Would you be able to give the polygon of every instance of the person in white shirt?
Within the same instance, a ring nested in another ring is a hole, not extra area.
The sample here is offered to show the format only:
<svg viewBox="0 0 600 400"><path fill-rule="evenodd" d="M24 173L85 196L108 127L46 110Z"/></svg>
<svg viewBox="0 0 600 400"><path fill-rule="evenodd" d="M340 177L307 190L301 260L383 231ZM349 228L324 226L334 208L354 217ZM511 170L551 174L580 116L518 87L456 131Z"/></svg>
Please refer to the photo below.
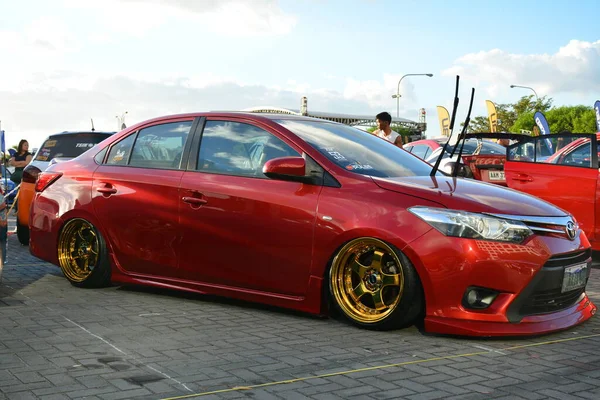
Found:
<svg viewBox="0 0 600 400"><path fill-rule="evenodd" d="M400 147L403 145L402 136L396 132L392 130L390 126L392 119L391 115L387 112L382 112L376 115L376 120L378 129L372 133L377 136Z"/></svg>

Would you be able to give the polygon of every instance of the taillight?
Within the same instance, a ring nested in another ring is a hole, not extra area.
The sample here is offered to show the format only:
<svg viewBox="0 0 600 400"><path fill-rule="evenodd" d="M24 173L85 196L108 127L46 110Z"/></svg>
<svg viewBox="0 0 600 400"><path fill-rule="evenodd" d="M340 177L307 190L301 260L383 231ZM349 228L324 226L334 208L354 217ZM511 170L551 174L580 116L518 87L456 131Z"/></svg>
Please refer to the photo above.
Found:
<svg viewBox="0 0 600 400"><path fill-rule="evenodd" d="M59 178L62 176L62 172L42 172L38 174L37 180L35 186L35 192L42 192Z"/></svg>
<svg viewBox="0 0 600 400"><path fill-rule="evenodd" d="M23 171L22 176L22 180L23 182L35 184L37 179L38 175L41 171L40 169L32 165L28 165Z"/></svg>

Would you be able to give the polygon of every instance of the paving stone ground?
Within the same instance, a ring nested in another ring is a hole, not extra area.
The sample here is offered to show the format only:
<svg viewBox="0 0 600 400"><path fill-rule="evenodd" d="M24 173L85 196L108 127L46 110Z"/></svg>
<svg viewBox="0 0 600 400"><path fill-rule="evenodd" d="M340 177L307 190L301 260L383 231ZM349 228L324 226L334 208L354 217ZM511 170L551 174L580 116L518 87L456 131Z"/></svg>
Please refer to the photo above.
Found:
<svg viewBox="0 0 600 400"><path fill-rule="evenodd" d="M425 334L415 327L395 332L374 332L359 329L335 319L322 319L290 311L212 297L162 290L114 287L97 290L77 289L68 283L58 268L32 257L27 248L19 245L16 236L10 236L7 263L0 289L0 399L156 399L179 398L219 399L472 399L600 399L600 319L596 316L584 324L560 333L525 339L468 339ZM588 292L593 301L600 305L600 269L593 269ZM372 368L399 363L387 368Z"/></svg>

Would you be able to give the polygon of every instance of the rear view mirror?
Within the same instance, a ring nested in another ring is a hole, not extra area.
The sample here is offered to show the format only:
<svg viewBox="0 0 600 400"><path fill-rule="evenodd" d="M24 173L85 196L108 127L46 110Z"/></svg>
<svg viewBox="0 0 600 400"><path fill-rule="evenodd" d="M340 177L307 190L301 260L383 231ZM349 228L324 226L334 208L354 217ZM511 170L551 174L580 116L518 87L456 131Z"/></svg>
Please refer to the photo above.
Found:
<svg viewBox="0 0 600 400"><path fill-rule="evenodd" d="M263 173L268 177L272 179L286 180L289 181L307 182L312 179L306 176L306 163L303 157L281 157L268 160L263 167Z"/></svg>

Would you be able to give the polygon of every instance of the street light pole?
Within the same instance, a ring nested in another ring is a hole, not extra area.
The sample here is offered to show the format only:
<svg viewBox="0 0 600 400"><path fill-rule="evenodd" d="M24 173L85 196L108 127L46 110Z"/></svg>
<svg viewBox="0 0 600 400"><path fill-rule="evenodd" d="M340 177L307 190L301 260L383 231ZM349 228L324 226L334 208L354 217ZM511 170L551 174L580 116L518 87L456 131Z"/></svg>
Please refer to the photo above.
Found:
<svg viewBox="0 0 600 400"><path fill-rule="evenodd" d="M533 88L525 86L517 85L510 85L511 88L515 88L515 87L527 89L532 90L536 97L536 103L539 103L539 98L536 92Z"/></svg>
<svg viewBox="0 0 600 400"><path fill-rule="evenodd" d="M400 86L402 79L407 76L426 76L431 77L434 75L430 73L421 73L419 74L406 74L401 77L398 83L397 92L396 94L392 95L392 98L396 98L397 100L397 118L399 118L399 98L401 97L400 92Z"/></svg>

